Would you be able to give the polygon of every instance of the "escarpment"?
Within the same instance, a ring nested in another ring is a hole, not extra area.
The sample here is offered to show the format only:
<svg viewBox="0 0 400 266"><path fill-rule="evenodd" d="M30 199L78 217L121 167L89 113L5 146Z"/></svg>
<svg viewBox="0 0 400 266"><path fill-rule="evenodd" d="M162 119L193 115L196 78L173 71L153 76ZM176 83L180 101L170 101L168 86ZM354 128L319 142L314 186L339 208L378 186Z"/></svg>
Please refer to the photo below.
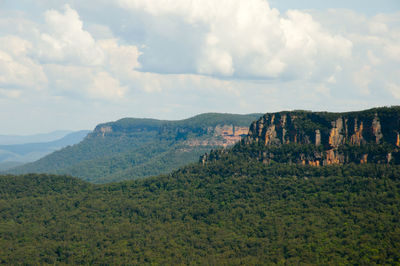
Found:
<svg viewBox="0 0 400 266"><path fill-rule="evenodd" d="M189 146L193 147L196 146L218 146L225 147L233 145L239 141L243 138L247 136L248 132L248 127L237 126L231 125L216 125L218 126L207 128L207 134L211 137L205 138L193 138L187 139L184 143Z"/></svg>
<svg viewBox="0 0 400 266"><path fill-rule="evenodd" d="M242 145L257 145L264 152L259 152L258 159L264 162L274 161L315 165L323 165L353 163L400 163L399 149L400 145L400 107L377 108L359 112L339 113L299 111L272 113L267 113L258 120L251 124L247 137L243 140ZM293 147L283 154L282 148L288 146Z"/></svg>
<svg viewBox="0 0 400 266"><path fill-rule="evenodd" d="M52 173L72 175L92 182L99 183L111 182L165 174L185 165L196 161L201 155L215 148L231 146L247 136L250 123L263 114L230 114L208 113L199 115L183 120L163 120L144 118L125 118L110 122L100 124L78 144L64 148L45 157L36 162L15 168L9 171L18 174L35 172L40 173Z"/></svg>
<svg viewBox="0 0 400 266"><path fill-rule="evenodd" d="M166 136L166 135L177 140L182 140L183 143L191 147L198 146L220 146L225 147L233 145L248 135L249 128L246 126L239 126L231 124L230 125L222 123L215 126L191 127L177 126L166 123L162 124L149 126L145 126L135 128L131 128L128 130L119 128L112 124L104 124L97 126L93 132L88 136L93 138L98 137L102 138L113 137L124 137L142 132L153 132L155 137Z"/></svg>

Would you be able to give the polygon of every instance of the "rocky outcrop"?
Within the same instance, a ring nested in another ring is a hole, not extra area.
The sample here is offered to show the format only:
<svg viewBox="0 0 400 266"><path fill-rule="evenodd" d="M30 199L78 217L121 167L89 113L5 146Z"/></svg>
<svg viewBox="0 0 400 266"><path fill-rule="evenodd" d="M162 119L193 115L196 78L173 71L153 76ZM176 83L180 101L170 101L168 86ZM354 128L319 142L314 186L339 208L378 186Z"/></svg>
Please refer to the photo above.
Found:
<svg viewBox="0 0 400 266"><path fill-rule="evenodd" d="M354 119L354 133L350 138L350 144L355 145L360 145L365 142L364 138L363 137L363 132L364 128L363 123L362 121L358 126L358 120L356 119Z"/></svg>
<svg viewBox="0 0 400 266"><path fill-rule="evenodd" d="M315 145L317 146L321 145L321 134L319 129L318 129L316 130L315 131Z"/></svg>
<svg viewBox="0 0 400 266"><path fill-rule="evenodd" d="M216 127L210 128L209 127L207 131L210 137L205 139L195 138L190 139L185 142L186 145L191 146L218 146L225 147L233 145L239 141L243 138L247 136L249 130L248 127L243 127L231 125L217 125Z"/></svg>
<svg viewBox="0 0 400 266"><path fill-rule="evenodd" d="M364 164L368 162L368 154L364 154L361 156L360 163L363 164Z"/></svg>
<svg viewBox="0 0 400 266"><path fill-rule="evenodd" d="M99 128L99 132L100 132L102 137L104 137L106 133L111 133L112 131L112 130L111 126L103 126L105 127L101 127Z"/></svg>
<svg viewBox="0 0 400 266"><path fill-rule="evenodd" d="M329 138L329 145L334 148L336 148L340 145L343 144L345 137L343 125L343 120L342 118L338 118L337 120L332 122L332 127L330 131Z"/></svg>
<svg viewBox="0 0 400 266"><path fill-rule="evenodd" d="M243 144L259 143L267 148L281 146L287 144L312 145L315 149L312 154L308 153L300 153L295 161L302 164L319 165L341 164L350 162L363 163L380 161L379 162L393 163L394 154L398 154L400 145L400 106L390 108L378 108L359 112L343 113L335 113L299 111L274 113L267 114L251 124L248 135L244 140ZM268 152L264 156L262 152L259 159L267 163L272 159ZM373 151L375 155L365 153L365 150ZM385 154L378 154L384 152Z"/></svg>
<svg viewBox="0 0 400 266"><path fill-rule="evenodd" d="M379 144L381 141L383 137L381 129L381 125L378 117L377 114L376 114L373 121L372 122L372 127L373 133L376 139L376 144Z"/></svg>
<svg viewBox="0 0 400 266"><path fill-rule="evenodd" d="M176 136L175 139L183 138L184 144L185 144L191 147L202 146L218 146L225 147L233 145L248 135L249 129L248 127L221 124L214 127L195 128L179 127L168 127L164 125L157 127L145 127L147 126L133 128L129 132L116 130L113 129L112 124L103 124L96 127L94 131L88 136L93 137L99 137L104 138L112 134L118 137L125 136L135 132L154 131L161 135L162 134L169 133ZM193 136L188 137L191 133Z"/></svg>

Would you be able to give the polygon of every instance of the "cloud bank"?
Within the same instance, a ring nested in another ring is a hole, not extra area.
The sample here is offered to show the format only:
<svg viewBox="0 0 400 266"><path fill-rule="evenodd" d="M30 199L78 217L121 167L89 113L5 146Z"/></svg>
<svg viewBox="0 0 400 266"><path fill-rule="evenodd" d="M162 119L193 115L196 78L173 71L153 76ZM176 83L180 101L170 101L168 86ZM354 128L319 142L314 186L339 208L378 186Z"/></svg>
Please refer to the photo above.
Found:
<svg viewBox="0 0 400 266"><path fill-rule="evenodd" d="M332 9L322 10L288 10L282 13L263 0L201 0L117 0L86 1L70 0L67 5L64 1L22 0L20 5L5 0L0 16L0 103L6 112L2 112L0 119L9 123L9 128L17 130L18 122L8 120L9 112L23 120L28 107L35 110L28 121L44 120L49 130L60 127L58 115L71 122L81 118L82 123L65 122L67 128L82 126L125 116L150 116L162 118L180 118L206 111L235 112L243 113L276 111L281 109L348 110L360 109L373 106L398 104L400 97L400 11L366 16L351 10ZM88 111L99 115L88 115Z"/></svg>
<svg viewBox="0 0 400 266"><path fill-rule="evenodd" d="M308 14L297 10L289 10L285 15L281 15L278 10L271 8L266 1L260 0L243 1L239 0L219 1L208 0L194 1L179 0L175 1L161 0L120 0L119 4L124 8L147 13L155 19L161 17L166 20L178 20L189 25L192 31L168 31L169 24L160 25L158 31L169 33L167 38L177 40L176 47L188 45L184 42L178 43L182 38L199 39L192 47L193 53L190 58L193 73L225 77L250 78L289 78L294 79L305 76L311 78L319 74L317 70L323 67L328 75L332 75L345 60L351 57L352 51L352 42L338 34L333 34L326 30ZM172 65L177 62L172 61L167 64ZM187 50L186 46L181 50ZM154 66L156 70L159 66Z"/></svg>

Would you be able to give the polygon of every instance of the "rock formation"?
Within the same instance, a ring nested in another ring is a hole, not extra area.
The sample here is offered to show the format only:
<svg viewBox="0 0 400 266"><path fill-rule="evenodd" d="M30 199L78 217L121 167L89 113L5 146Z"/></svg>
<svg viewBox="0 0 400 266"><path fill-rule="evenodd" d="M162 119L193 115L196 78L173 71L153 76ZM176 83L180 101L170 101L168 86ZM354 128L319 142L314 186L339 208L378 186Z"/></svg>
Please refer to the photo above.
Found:
<svg viewBox="0 0 400 266"><path fill-rule="evenodd" d="M215 127L210 127L207 131L210 136L207 138L192 138L185 141L185 144L192 147L195 146L218 146L225 147L233 145L239 141L243 138L247 136L249 130L248 127L243 127L231 125L219 125Z"/></svg>
<svg viewBox="0 0 400 266"><path fill-rule="evenodd" d="M378 162L393 163L394 157L398 158L400 143L400 107L392 107L390 108L377 108L360 112L338 113L298 111L274 113L268 113L251 124L248 135L242 142L247 145L256 143L261 144L267 149L288 144L297 145L312 145L314 150L311 155L310 152L300 153L296 161L301 164L320 165L341 164L351 162L357 163ZM261 154L259 159L265 162L270 162L271 157L268 152Z"/></svg>
<svg viewBox="0 0 400 266"><path fill-rule="evenodd" d="M193 128L174 126L176 127L167 126L166 124L154 125L149 126L143 125L129 128L128 130L117 128L111 123L103 124L97 126L93 132L89 134L89 137L98 137L105 138L111 134L120 136L139 132L152 131L158 132L158 134L169 133L177 136L186 136L195 133L196 136L190 137L188 138L184 137L186 145L193 147L196 146L220 146L225 147L233 145L248 135L249 128L247 127L232 125L222 124L211 127L205 127Z"/></svg>
<svg viewBox="0 0 400 266"><path fill-rule="evenodd" d="M111 133L112 131L112 130L111 126L102 126L104 127L99 127L98 130L99 131L101 136L104 137L106 133Z"/></svg>

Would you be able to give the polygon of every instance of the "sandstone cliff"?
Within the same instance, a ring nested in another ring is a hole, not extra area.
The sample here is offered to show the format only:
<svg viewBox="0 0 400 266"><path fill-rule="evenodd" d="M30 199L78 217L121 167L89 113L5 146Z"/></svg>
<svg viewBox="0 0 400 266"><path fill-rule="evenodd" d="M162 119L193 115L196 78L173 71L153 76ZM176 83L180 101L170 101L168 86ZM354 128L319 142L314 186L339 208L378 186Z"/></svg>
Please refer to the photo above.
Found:
<svg viewBox="0 0 400 266"><path fill-rule="evenodd" d="M340 113L297 111L290 112L270 113L266 114L251 124L248 135L242 142L247 145L256 144L269 148L277 147L288 144L309 145L308 152L300 153L295 162L304 164L317 165L342 164L352 162L356 163L379 162L393 163L393 159L398 157L400 142L400 107L392 107L390 108L377 108L360 112ZM259 159L268 162L274 157L274 153L264 152L259 155Z"/></svg>
<svg viewBox="0 0 400 266"><path fill-rule="evenodd" d="M200 125L192 126L182 125L173 122L154 120L140 120L135 125L123 126L117 123L108 123L98 125L93 132L89 134L89 138L94 138L98 137L102 138L111 137L121 137L129 135L148 133L153 133L155 137L166 136L178 140L182 140L184 144L191 147L200 146L218 146L225 147L233 145L248 135L249 130L249 126L242 126L235 124L225 124L224 121L219 121L217 125L210 126L208 125Z"/></svg>

